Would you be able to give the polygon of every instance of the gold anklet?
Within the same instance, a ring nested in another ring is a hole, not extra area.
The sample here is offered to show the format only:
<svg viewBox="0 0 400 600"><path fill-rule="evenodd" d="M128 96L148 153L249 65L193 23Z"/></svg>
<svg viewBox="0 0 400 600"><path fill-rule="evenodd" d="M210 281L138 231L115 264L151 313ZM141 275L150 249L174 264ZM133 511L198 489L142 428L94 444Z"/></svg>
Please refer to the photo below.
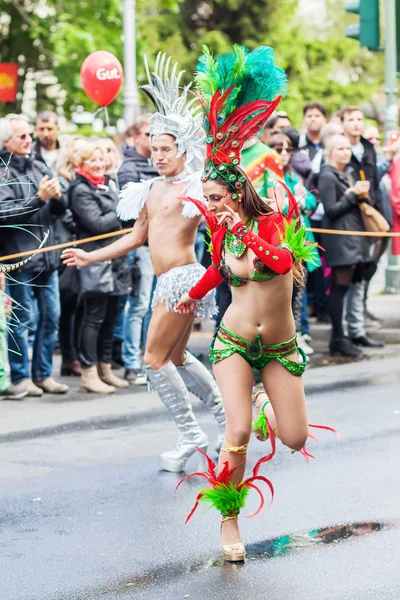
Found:
<svg viewBox="0 0 400 600"><path fill-rule="evenodd" d="M237 446L231 445L225 438L221 449L221 451L223 451L229 453L246 454L248 446L248 444L245 444L241 446Z"/></svg>

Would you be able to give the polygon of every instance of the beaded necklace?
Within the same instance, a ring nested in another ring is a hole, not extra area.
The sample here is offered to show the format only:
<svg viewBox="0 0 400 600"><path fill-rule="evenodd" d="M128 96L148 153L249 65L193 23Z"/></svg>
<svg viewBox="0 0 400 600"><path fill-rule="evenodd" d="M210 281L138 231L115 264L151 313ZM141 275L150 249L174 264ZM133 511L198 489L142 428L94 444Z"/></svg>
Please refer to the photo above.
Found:
<svg viewBox="0 0 400 600"><path fill-rule="evenodd" d="M243 255L245 250L247 246L234 234L227 228L225 239L224 241L225 245L225 251L227 251L235 258L239 258ZM256 234L258 233L258 221L254 221L253 219L246 219L243 224L249 229L257 229Z"/></svg>
<svg viewBox="0 0 400 600"><path fill-rule="evenodd" d="M177 183L183 181L187 179L189 175L188 171L184 170L184 171L177 175L169 177L165 176L163 176L163 180L167 183Z"/></svg>

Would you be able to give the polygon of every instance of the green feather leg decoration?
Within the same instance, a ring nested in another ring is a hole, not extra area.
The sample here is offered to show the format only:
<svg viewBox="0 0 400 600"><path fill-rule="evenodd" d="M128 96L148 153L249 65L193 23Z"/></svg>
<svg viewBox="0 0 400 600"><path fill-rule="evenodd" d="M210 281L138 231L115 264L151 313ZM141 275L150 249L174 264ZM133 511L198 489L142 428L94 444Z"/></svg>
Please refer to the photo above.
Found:
<svg viewBox="0 0 400 600"><path fill-rule="evenodd" d="M213 488L205 488L200 492L202 496L199 501L208 503L224 516L231 516L239 514L240 510L245 506L246 499L250 491L250 488L244 486L239 489L236 485L230 482L229 484L218 484Z"/></svg>
<svg viewBox="0 0 400 600"><path fill-rule="evenodd" d="M282 246L286 246L292 251L296 261L300 261L301 260L317 266L320 265L317 248L318 244L308 242L306 238L307 233L305 227L302 225L298 226L299 222L299 219L294 219L290 221L285 220L284 227L285 231L283 236L281 232L280 234Z"/></svg>
<svg viewBox="0 0 400 600"><path fill-rule="evenodd" d="M267 418L263 412L262 412L254 422L253 425L253 430L256 431L262 431L263 435L265 439L268 439Z"/></svg>

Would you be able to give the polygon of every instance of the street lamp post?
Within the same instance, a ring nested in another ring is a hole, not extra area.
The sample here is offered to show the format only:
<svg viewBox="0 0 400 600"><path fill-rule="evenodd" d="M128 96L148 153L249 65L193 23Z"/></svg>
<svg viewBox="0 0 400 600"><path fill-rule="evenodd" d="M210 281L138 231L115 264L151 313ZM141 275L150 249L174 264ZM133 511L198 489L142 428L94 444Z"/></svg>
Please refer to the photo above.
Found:
<svg viewBox="0 0 400 600"><path fill-rule="evenodd" d="M136 23L135 16L136 0L123 0L123 16L124 38L124 93L123 97L124 111L124 120L126 125L131 124L140 111L139 99L136 78Z"/></svg>
<svg viewBox="0 0 400 600"><path fill-rule="evenodd" d="M387 143L390 132L397 131L398 127L397 80L397 59L396 36L396 0L385 0L385 87L386 99L385 122L385 138ZM390 250L388 265L386 269L385 288L386 293L393 294L400 292L400 266L397 257L393 256Z"/></svg>

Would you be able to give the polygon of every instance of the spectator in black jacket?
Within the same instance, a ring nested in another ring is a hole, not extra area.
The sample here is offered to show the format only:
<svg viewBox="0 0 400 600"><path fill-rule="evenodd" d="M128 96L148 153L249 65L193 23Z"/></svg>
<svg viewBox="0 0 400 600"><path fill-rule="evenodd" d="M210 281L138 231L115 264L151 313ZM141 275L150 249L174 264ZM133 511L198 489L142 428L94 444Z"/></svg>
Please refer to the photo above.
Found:
<svg viewBox="0 0 400 600"><path fill-rule="evenodd" d="M347 169L351 156L349 140L344 135L333 135L326 144L325 153L325 163L322 167L319 179L319 190L325 213L322 223L323 229L354 231L361 233L364 229L359 206L360 201L366 201L363 194L368 194L370 187L369 182L351 179L351 173ZM360 277L369 259L369 241L364 237L358 236L321 234L321 241L325 251L325 259L328 266L332 267L333 282L329 300L329 311L332 322L332 337L330 343L330 349L332 353L350 357L360 356L360 352L347 337L343 329L343 316L344 300L352 283Z"/></svg>
<svg viewBox="0 0 400 600"><path fill-rule="evenodd" d="M131 140L134 145L125 143L122 149L124 160L118 172L118 178L120 189L129 182L137 182L158 176L158 173L153 164L150 158L151 154L150 145L150 119L152 115L147 113L139 116L128 129L125 134L125 139Z"/></svg>
<svg viewBox="0 0 400 600"><path fill-rule="evenodd" d="M154 273L152 267L147 241L142 247L131 253L128 256L131 267L135 269L139 275L138 285L133 296L128 297L128 305L125 313L126 299L121 299L120 311L115 332L114 353L114 361L120 359L125 368L125 377L128 382L138 385L146 382L142 373L141 352L141 346L143 323L150 304ZM125 148L125 156L129 155L121 166L118 175L119 184L121 188L129 182L137 182L159 176L150 159L151 152L150 143L149 125L151 114L145 114L138 117L129 129L135 148Z"/></svg>
<svg viewBox="0 0 400 600"><path fill-rule="evenodd" d="M12 383L22 390L28 390L29 396L38 396L44 393L66 393L68 386L58 383L51 377L52 369L52 357L57 335L60 306L57 268L59 264L59 253L53 251L46 253L39 253L21 268L13 272L13 280L8 287L8 293L13 299L13 309L19 319L12 321L12 334L9 338L9 358ZM54 218L65 213L67 205L67 196L61 190L59 180L53 176L44 164L29 157L32 141L32 129L23 116L11 115L2 120L0 127L0 180L13 182L13 185L4 185L0 187L0 201L2 208L0 218L3 224L21 225L22 229L4 228L2 232L2 251L7 255L34 249L49 230L49 245L54 243ZM28 353L28 326L30 322L31 295L32 289L37 301L39 314L34 342L31 374Z"/></svg>
<svg viewBox="0 0 400 600"><path fill-rule="evenodd" d="M57 114L51 111L44 111L37 115L35 130L38 139L33 143L31 152L34 159L44 163L52 173L55 173L56 165L60 151L60 145L58 138L60 131Z"/></svg>
<svg viewBox="0 0 400 600"><path fill-rule="evenodd" d="M299 145L301 150L307 153L312 162L315 156L322 146L322 130L327 121L326 110L324 106L318 102L312 102L305 105L303 109L305 131L305 135L301 137Z"/></svg>
<svg viewBox="0 0 400 600"><path fill-rule="evenodd" d="M116 388L128 387L128 382L115 376L111 369L113 334L121 294L129 293L131 281L127 258L123 256L110 261L101 262L79 269L79 291L83 308L83 313L78 338L78 349L82 370L80 391L106 394L114 392ZM71 183L69 191L70 205L76 225L77 240L123 229L115 211L119 198L116 192L105 184L106 157L104 149L97 142L86 144L79 152L78 157L79 167L75 170L76 176ZM90 252L114 242L112 238L89 242L84 248Z"/></svg>
<svg viewBox="0 0 400 600"><path fill-rule="evenodd" d="M60 374L64 376L81 376L81 366L78 358L77 343L77 333L82 311L81 310L76 282L76 269L68 269L62 262L59 267L60 299L59 343L62 359ZM64 141L59 155L56 170L62 189L68 191L71 183L75 177L74 168L78 167L76 160L81 149L87 145L88 140L81 136L71 137ZM72 213L69 207L64 215L55 222L55 236L57 244L71 242L75 237L76 232Z"/></svg>
<svg viewBox="0 0 400 600"><path fill-rule="evenodd" d="M372 206L379 211L383 213L381 194L379 187L379 176L377 166L377 156L373 144L362 136L364 128L364 114L358 106L348 106L341 111L341 117L345 136L349 139L352 154L349 166L353 171L353 179L358 180L362 179L361 172L363 172L366 180L370 183L369 199ZM349 326L348 333L355 343L367 347L382 347L383 343L375 341L367 335L365 325L365 318L367 294L369 283L376 271L378 262L387 247L387 239L381 238L371 250L371 260L364 271L362 279L351 286L346 299L346 320Z"/></svg>

